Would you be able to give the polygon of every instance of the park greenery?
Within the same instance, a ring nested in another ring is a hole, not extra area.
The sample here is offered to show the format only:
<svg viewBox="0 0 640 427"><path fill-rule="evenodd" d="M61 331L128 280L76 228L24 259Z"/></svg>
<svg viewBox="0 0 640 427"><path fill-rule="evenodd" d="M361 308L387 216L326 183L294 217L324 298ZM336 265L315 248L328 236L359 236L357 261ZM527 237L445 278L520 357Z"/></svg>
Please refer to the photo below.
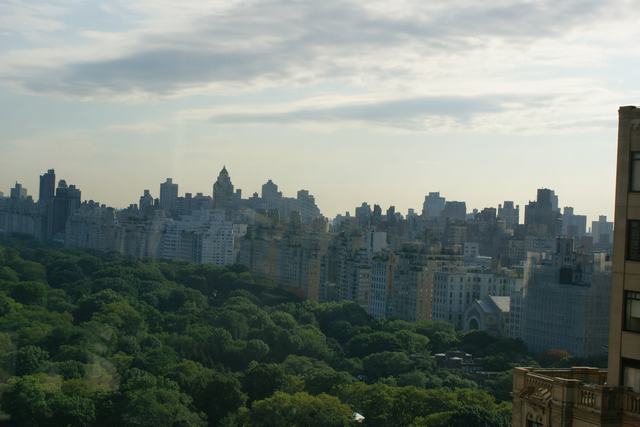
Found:
<svg viewBox="0 0 640 427"><path fill-rule="evenodd" d="M177 262L145 261L47 246L16 238L0 240L0 410L8 426L349 426L509 426L511 414L511 367L535 364L520 341L494 337L482 332L458 333L448 324L428 321L412 323L398 320L374 320L353 302L316 303L297 299L263 278L255 278L239 265L228 268ZM485 373L469 373L437 366L432 354L458 349L472 354ZM353 420L355 412L365 417L360 425Z"/></svg>

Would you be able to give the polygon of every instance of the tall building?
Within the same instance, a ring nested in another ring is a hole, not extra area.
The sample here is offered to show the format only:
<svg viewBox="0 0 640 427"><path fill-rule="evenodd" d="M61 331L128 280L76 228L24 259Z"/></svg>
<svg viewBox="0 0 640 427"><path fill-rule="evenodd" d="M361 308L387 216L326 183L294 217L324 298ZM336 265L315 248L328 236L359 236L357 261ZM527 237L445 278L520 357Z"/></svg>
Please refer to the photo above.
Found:
<svg viewBox="0 0 640 427"><path fill-rule="evenodd" d="M231 207L235 199L234 187L232 183L227 169L224 165L218 176L216 181L213 186L213 204L215 209L225 209Z"/></svg>
<svg viewBox="0 0 640 427"><path fill-rule="evenodd" d="M439 218L444 208L445 204L445 198L440 196L440 192L430 192L425 198L423 205L422 215L427 219L435 219Z"/></svg>
<svg viewBox="0 0 640 427"><path fill-rule="evenodd" d="M630 387L636 392L640 394L640 277L640 201L640 107L620 107L619 114L618 152L613 259L613 278L611 300L608 381L608 385Z"/></svg>
<svg viewBox="0 0 640 427"><path fill-rule="evenodd" d="M38 200L40 204L44 204L50 202L54 198L55 194L55 173L54 169L49 169L46 174L40 175L39 190L39 198Z"/></svg>
<svg viewBox="0 0 640 427"><path fill-rule="evenodd" d="M593 242L596 247L609 247L613 242L613 230L614 226L613 222L608 222L606 216L600 215L598 221L592 221L591 231L593 239Z"/></svg>
<svg viewBox="0 0 640 427"><path fill-rule="evenodd" d="M571 237L576 238L580 238L584 237L586 233L586 229L587 219L585 215L578 215L574 214L574 209L571 207L564 207L562 218L562 235Z"/></svg>
<svg viewBox="0 0 640 427"><path fill-rule="evenodd" d="M167 178L165 182L160 184L160 207L167 212L173 212L176 206L176 202L178 197L178 184L172 182L172 178Z"/></svg>
<svg viewBox="0 0 640 427"><path fill-rule="evenodd" d="M620 107L619 115L615 221L609 320L608 370L593 368L549 369L515 368L513 378L513 392L512 427L585 426L594 427L640 427L640 280L638 274L640 270L640 107Z"/></svg>
<svg viewBox="0 0 640 427"><path fill-rule="evenodd" d="M514 201L504 201L504 204L499 205L498 210L497 219L504 221L506 229L514 229L519 223L519 205L514 205Z"/></svg>
<svg viewBox="0 0 640 427"><path fill-rule="evenodd" d="M56 194L53 200L53 206L50 212L49 228L50 238L64 238L67 219L81 206L81 191L73 185L67 185L66 180L60 180L56 190Z"/></svg>
<svg viewBox="0 0 640 427"><path fill-rule="evenodd" d="M426 255L408 245L398 252L397 261L393 270L392 281L387 298L387 304L386 317L411 321L431 320L433 295L432 282L429 277L431 273L427 266Z"/></svg>
<svg viewBox="0 0 640 427"><path fill-rule="evenodd" d="M144 211L153 208L154 204L154 200L150 193L149 189L145 189L143 195L140 197L139 202L139 206L140 210ZM162 183L161 186L163 185Z"/></svg>
<svg viewBox="0 0 640 427"><path fill-rule="evenodd" d="M522 338L531 352L538 353L554 349L566 350L572 355L580 357L597 357L606 354L608 333L607 322L608 318L611 276L611 263L607 261L604 253L584 254L575 251L573 238L559 238L556 242L556 251L551 258L540 258L529 266L528 277L524 291L522 313Z"/></svg>
<svg viewBox="0 0 640 427"><path fill-rule="evenodd" d="M272 201L277 200L282 198L282 192L278 192L278 186L270 178L266 183L262 185L261 193L261 197L266 201Z"/></svg>
<svg viewBox="0 0 640 427"><path fill-rule="evenodd" d="M507 269L497 274L485 268L471 267L456 267L436 271L434 276L433 297L432 307L434 320L439 320L451 323L458 329L469 329L468 325L463 324L465 311L476 301L489 296L509 296L519 280Z"/></svg>
<svg viewBox="0 0 640 427"><path fill-rule="evenodd" d="M441 217L447 220L459 221L462 222L466 220L466 203L459 201L447 201L441 213Z"/></svg>
<svg viewBox="0 0 640 427"><path fill-rule="evenodd" d="M10 198L14 200L26 199L27 197L27 189L23 187L20 183L16 182L14 187L10 189Z"/></svg>
<svg viewBox="0 0 640 427"><path fill-rule="evenodd" d="M368 225L372 217L372 210L369 204L365 202L363 202L360 207L355 207L355 216L358 221L361 225Z"/></svg>
<svg viewBox="0 0 640 427"><path fill-rule="evenodd" d="M532 232L547 235L554 236L560 233L561 222L560 221L560 213L558 209L558 198L553 190L543 188L537 190L537 196L536 201L531 201L525 207L525 223Z"/></svg>

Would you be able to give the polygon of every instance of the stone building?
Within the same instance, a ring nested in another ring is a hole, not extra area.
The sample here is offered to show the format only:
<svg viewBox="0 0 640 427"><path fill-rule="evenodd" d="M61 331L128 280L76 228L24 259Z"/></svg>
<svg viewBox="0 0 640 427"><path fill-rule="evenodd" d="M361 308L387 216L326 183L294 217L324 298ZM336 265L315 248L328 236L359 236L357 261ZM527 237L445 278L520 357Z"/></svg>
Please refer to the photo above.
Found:
<svg viewBox="0 0 640 427"><path fill-rule="evenodd" d="M640 282L638 278L640 273L640 107L621 107L619 111L618 156L616 188L616 204L612 269L613 279L611 284L609 318L608 371L595 368L549 369L515 368L513 378L513 408L512 427L550 427L554 426L607 427L640 427Z"/></svg>
<svg viewBox="0 0 640 427"><path fill-rule="evenodd" d="M519 280L513 270L503 269L497 273L488 268L483 268L472 266L464 266L436 271L434 275L433 300L433 319L448 322L461 330L466 328L462 321L465 311L476 301L489 296L509 296Z"/></svg>
<svg viewBox="0 0 640 427"><path fill-rule="evenodd" d="M465 331L476 330L486 331L494 335L507 337L509 334L510 308L510 296L487 296L474 302L465 312L463 318L463 326Z"/></svg>

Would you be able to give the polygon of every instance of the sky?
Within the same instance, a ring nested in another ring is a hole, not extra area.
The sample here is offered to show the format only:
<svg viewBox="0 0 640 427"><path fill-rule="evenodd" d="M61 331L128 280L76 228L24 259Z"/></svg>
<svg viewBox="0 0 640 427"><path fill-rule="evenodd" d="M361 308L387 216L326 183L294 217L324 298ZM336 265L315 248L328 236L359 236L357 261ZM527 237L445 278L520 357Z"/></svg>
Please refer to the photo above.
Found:
<svg viewBox="0 0 640 427"><path fill-rule="evenodd" d="M38 175L50 168L83 191L83 197L121 208L135 202L146 188L157 198L161 181L172 176L182 192L211 194L212 183L224 164L246 198L271 178L287 196L308 188L325 215L334 216L366 201L405 212L409 207L420 211L426 193L439 190L448 200L466 200L468 209L494 206L511 199L522 207L543 187L555 189L562 205L593 218L613 214L618 106L639 104L640 96L640 11L637 1L569 0L506 1L340 0L195 1L141 0L0 0L0 191L7 193L16 180L37 196Z"/></svg>

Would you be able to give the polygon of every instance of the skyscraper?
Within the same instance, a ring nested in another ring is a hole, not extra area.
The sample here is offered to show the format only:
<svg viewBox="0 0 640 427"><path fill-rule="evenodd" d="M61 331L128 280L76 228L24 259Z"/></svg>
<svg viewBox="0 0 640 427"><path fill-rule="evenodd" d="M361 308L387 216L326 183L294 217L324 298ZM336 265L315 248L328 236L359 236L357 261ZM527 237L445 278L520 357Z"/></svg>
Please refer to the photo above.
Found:
<svg viewBox="0 0 640 427"><path fill-rule="evenodd" d="M440 192L430 192L425 198L423 205L422 215L427 219L435 219L439 217L444 208L445 204L445 198L440 196Z"/></svg>
<svg viewBox="0 0 640 427"><path fill-rule="evenodd" d="M172 182L172 178L167 178L165 182L160 185L160 207L168 212L172 212L175 208L176 203L178 196L178 184Z"/></svg>
<svg viewBox="0 0 640 427"><path fill-rule="evenodd" d="M537 196L536 201L531 201L525 208L525 223L532 232L538 232L550 236L555 236L561 232L561 228L560 213L558 209L558 198L553 190L543 188L537 190Z"/></svg>
<svg viewBox="0 0 640 427"><path fill-rule="evenodd" d="M224 165L218 176L216 181L213 186L213 200L214 208L219 209L224 209L230 207L235 197L234 188L227 170Z"/></svg>
<svg viewBox="0 0 640 427"><path fill-rule="evenodd" d="M40 204L48 203L54 198L55 194L55 173L54 169L49 169L46 174L40 175L39 192L39 198L38 200Z"/></svg>
<svg viewBox="0 0 640 427"><path fill-rule="evenodd" d="M53 200L53 207L49 214L52 216L50 221L51 227L49 231L50 237L54 238L64 234L67 220L71 214L79 208L81 203L81 191L73 185L67 185L66 180L60 180L56 190L56 194Z"/></svg>
<svg viewBox="0 0 640 427"><path fill-rule="evenodd" d="M632 427L640 425L640 212L640 107L620 107L619 114L615 219L609 318L608 370L582 367L560 369L515 368L513 379L513 409L512 426L517 427L580 426ZM569 276L562 273L562 278Z"/></svg>
<svg viewBox="0 0 640 427"><path fill-rule="evenodd" d="M638 275L640 268L640 185L640 107L621 107L619 111L619 122L615 214L613 260L613 280L611 294L611 305L609 339L608 385L629 387L640 394L640 280Z"/></svg>
<svg viewBox="0 0 640 427"><path fill-rule="evenodd" d="M16 182L14 187L10 189L10 198L16 200L22 199L26 199L27 197L27 189L23 187L20 183Z"/></svg>
<svg viewBox="0 0 640 427"><path fill-rule="evenodd" d="M519 223L519 205L514 206L514 201L504 201L504 203L498 207L498 212L497 216L499 220L503 220L506 228L510 229L514 229Z"/></svg>

